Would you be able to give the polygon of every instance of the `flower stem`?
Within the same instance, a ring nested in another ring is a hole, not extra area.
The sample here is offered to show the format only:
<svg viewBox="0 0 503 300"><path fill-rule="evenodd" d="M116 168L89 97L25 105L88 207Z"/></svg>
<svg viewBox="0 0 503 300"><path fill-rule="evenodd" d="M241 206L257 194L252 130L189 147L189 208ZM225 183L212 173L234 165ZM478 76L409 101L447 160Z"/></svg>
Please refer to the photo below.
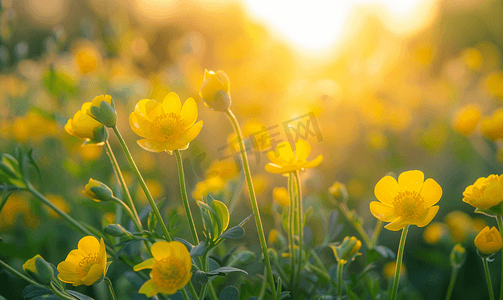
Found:
<svg viewBox="0 0 503 300"><path fill-rule="evenodd" d="M193 241L195 245L199 245L199 241L194 222L190 208L186 189L184 172L183 167L183 163L181 155L180 150L176 150L174 151L176 158L177 162L180 187L181 194L186 215L189 223Z"/></svg>
<svg viewBox="0 0 503 300"><path fill-rule="evenodd" d="M455 266L452 269L451 276L447 293L446 298L446 300L450 300L454 287L457 276L457 275L459 268Z"/></svg>
<svg viewBox="0 0 503 300"><path fill-rule="evenodd" d="M338 300L341 300L342 298L342 284L343 268L344 264L339 261L337 267L337 282L338 296Z"/></svg>
<svg viewBox="0 0 503 300"><path fill-rule="evenodd" d="M54 294L63 299L71 300L75 300L75 297L74 297L70 295L66 295L62 292L60 291L55 287L53 282L49 282L51 283L47 286L54 292Z"/></svg>
<svg viewBox="0 0 503 300"><path fill-rule="evenodd" d="M395 272L393 286L390 298L392 300L396 300L399 282L401 270L403 254L404 250L405 242L408 230L410 225L407 225L403 228L399 246L397 257Z"/></svg>
<svg viewBox="0 0 503 300"><path fill-rule="evenodd" d="M300 284L301 273L302 267L302 258L303 236L303 221L304 223L303 216L302 190L300 179L299 170L298 170L294 172L294 173L297 189L297 194L298 220L299 244L297 272L297 276L298 284Z"/></svg>
<svg viewBox="0 0 503 300"><path fill-rule="evenodd" d="M496 216L496 218L501 237L503 238L503 227L502 216ZM501 271L501 276L500 291L500 295L499 299L502 300L503 300L503 266L502 264ZM503 251L501 251L502 263L503 265Z"/></svg>
<svg viewBox="0 0 503 300"><path fill-rule="evenodd" d="M33 285L42 286L42 285L36 282L30 278L26 276L12 267L6 263L4 261L0 260L0 265L2 266L9 271L14 275L15 275L21 279L22 279L28 282Z"/></svg>
<svg viewBox="0 0 503 300"><path fill-rule="evenodd" d="M378 221L374 229L374 232L373 232L370 244L371 247L368 249L371 249L376 246L377 240L383 227L383 221L379 220Z"/></svg>
<svg viewBox="0 0 503 300"><path fill-rule="evenodd" d="M160 213L153 199L143 178L136 165L126 144L119 131L116 126L112 127L112 128L127 158L131 168L134 172L137 177L142 188L146 196L157 219L160 225L166 240L169 241L173 241L169 233Z"/></svg>
<svg viewBox="0 0 503 300"><path fill-rule="evenodd" d="M288 238L290 250L290 267L291 277L290 281L291 285L290 288L293 292L295 281L295 261L294 244L295 246L294 237L294 199L295 199L294 195L294 191L293 174L291 173L289 174L288 189L290 198L290 202L288 220L289 235Z"/></svg>
<svg viewBox="0 0 503 300"><path fill-rule="evenodd" d="M238 142L239 144L241 157L243 165L243 169L247 183L248 188L252 207L256 223L258 233L264 258L264 262L266 267L267 273L267 277L271 290L274 299L277 299L275 284L273 276L272 271L271 265L268 253L266 240L261 219L259 210L253 185L245 146L243 141L242 134L240 129L239 124L235 116L229 108L225 113L228 117L237 136Z"/></svg>
<svg viewBox="0 0 503 300"><path fill-rule="evenodd" d="M343 214L347 220L354 228L360 235L361 237L368 249L372 249L372 243L370 239L360 223L355 221L353 216L346 204L347 203L340 203L338 207L339 207L339 209Z"/></svg>
<svg viewBox="0 0 503 300"><path fill-rule="evenodd" d="M138 231L141 231L142 229L141 221L138 214L124 178L114 154L108 141L109 140L105 141L106 151L108 155L115 172L117 178L122 187L123 193L127 201L132 213L131 217Z"/></svg>
<svg viewBox="0 0 503 300"><path fill-rule="evenodd" d="M107 284L109 288L111 297L112 300L116 300L117 298L115 294L115 293L111 280L107 277L105 277L104 280Z"/></svg>
<svg viewBox="0 0 503 300"><path fill-rule="evenodd" d="M485 273L488 289L490 300L494 300L494 292L493 290L491 278L489 270L487 258L482 258L483 263L484 267Z"/></svg>

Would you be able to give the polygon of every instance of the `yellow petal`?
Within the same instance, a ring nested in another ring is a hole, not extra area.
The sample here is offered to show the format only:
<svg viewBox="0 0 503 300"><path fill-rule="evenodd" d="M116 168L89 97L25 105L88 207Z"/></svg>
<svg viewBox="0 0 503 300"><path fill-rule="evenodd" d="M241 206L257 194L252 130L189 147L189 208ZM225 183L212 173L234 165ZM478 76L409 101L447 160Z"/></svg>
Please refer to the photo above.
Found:
<svg viewBox="0 0 503 300"><path fill-rule="evenodd" d="M158 292L156 287L152 280L151 279L147 281L140 287L139 293L144 294L149 298L157 294Z"/></svg>
<svg viewBox="0 0 503 300"><path fill-rule="evenodd" d="M152 254L156 260L161 260L165 258L174 254L173 251L171 244L173 242L160 241L153 244L151 250Z"/></svg>
<svg viewBox="0 0 503 300"><path fill-rule="evenodd" d="M65 261L70 262L76 265L78 265L78 264L84 257L80 250L75 249L75 250L70 251L65 260Z"/></svg>
<svg viewBox="0 0 503 300"><path fill-rule="evenodd" d="M180 114L182 120L184 120L184 129L188 128L194 124L197 118L198 114L197 106L195 100L192 98L188 98L181 109Z"/></svg>
<svg viewBox="0 0 503 300"><path fill-rule="evenodd" d="M58 277L62 282L69 283L73 283L77 281L78 280L78 276L77 273L70 273L64 272L60 272L58 273Z"/></svg>
<svg viewBox="0 0 503 300"><path fill-rule="evenodd" d="M286 162L278 155L280 154L275 152L277 151L272 150L274 151L268 151L266 155L273 164L280 165Z"/></svg>
<svg viewBox="0 0 503 300"><path fill-rule="evenodd" d="M185 131L183 133L181 137L179 142L184 145L189 143L197 137L201 130L203 125L203 121L201 120L189 128ZM177 150L175 149L170 149L173 150Z"/></svg>
<svg viewBox="0 0 503 300"><path fill-rule="evenodd" d="M83 255L84 256L88 256L91 254L99 253L100 248L100 244L97 238L93 236L86 236L81 239L78 244L78 249Z"/></svg>
<svg viewBox="0 0 503 300"><path fill-rule="evenodd" d="M71 263L73 262L64 261L60 263L59 263L57 267L58 272L63 273L76 273L77 271L77 264Z"/></svg>
<svg viewBox="0 0 503 300"><path fill-rule="evenodd" d="M144 149L151 152L155 152L157 153L165 151L166 147L166 142L160 142L154 141L150 139L143 139L137 141L138 145Z"/></svg>
<svg viewBox="0 0 503 300"><path fill-rule="evenodd" d="M151 136L150 130L151 126L151 122L142 115L134 112L130 114L129 118L129 122L132 129L136 134L142 137L147 138Z"/></svg>
<svg viewBox="0 0 503 300"><path fill-rule="evenodd" d="M398 183L401 191L419 192L420 191L424 181L424 173L418 170L410 170L412 171L407 171L400 174L398 179Z"/></svg>
<svg viewBox="0 0 503 300"><path fill-rule="evenodd" d="M291 144L287 142L282 142L278 144L275 149L276 152L279 153L279 157L285 161L289 162L295 159L294 153L292 149Z"/></svg>
<svg viewBox="0 0 503 300"><path fill-rule="evenodd" d="M186 269L190 271L192 264L190 254L185 245L180 242L176 241L175 241L171 243L171 244L176 256L182 261L186 264L185 265Z"/></svg>
<svg viewBox="0 0 503 300"><path fill-rule="evenodd" d="M425 181L423 185L420 193L424 198L424 205L425 207L429 207L436 204L440 199L442 195L442 189L438 183L434 180L430 178Z"/></svg>
<svg viewBox="0 0 503 300"><path fill-rule="evenodd" d="M300 139L295 143L296 156L298 160L302 161L307 160L308 157L311 152L311 146L306 140Z"/></svg>
<svg viewBox="0 0 503 300"><path fill-rule="evenodd" d="M383 203L391 206L394 198L398 195L399 190L399 186L396 180L391 176L384 176L376 185L374 191L376 197L379 201Z"/></svg>
<svg viewBox="0 0 503 300"><path fill-rule="evenodd" d="M102 278L103 275L104 277L104 272L101 265L97 264L93 264L90 269L87 275L82 280L85 285L88 286L93 284Z"/></svg>
<svg viewBox="0 0 503 300"><path fill-rule="evenodd" d="M273 163L269 163L265 165L265 170L270 173L277 174L279 174L289 172L289 169L278 165Z"/></svg>
<svg viewBox="0 0 503 300"><path fill-rule="evenodd" d="M162 105L165 114L174 113L179 114L180 112L181 106L181 102L179 97L176 93L172 92L170 92L164 99L162 103Z"/></svg>
<svg viewBox="0 0 503 300"><path fill-rule="evenodd" d="M398 218L392 222L388 224L383 228L385 228L391 231L396 231L400 230L406 226L407 224L403 222L402 218L400 217Z"/></svg>
<svg viewBox="0 0 503 300"><path fill-rule="evenodd" d="M154 100L150 99L141 99L136 105L134 111L141 114L145 117L147 117L149 113L159 105L160 105L160 103Z"/></svg>
<svg viewBox="0 0 503 300"><path fill-rule="evenodd" d="M142 263L135 265L133 269L135 271L139 271L145 269L152 269L155 263L155 258L151 258L147 260L142 262Z"/></svg>
<svg viewBox="0 0 503 300"><path fill-rule="evenodd" d="M439 209L439 206L432 206L434 207L430 207L423 220L422 220L416 224L419 227L423 227L429 224L433 219L436 215Z"/></svg>
<svg viewBox="0 0 503 300"><path fill-rule="evenodd" d="M324 156L320 155L313 160L306 163L301 167L304 168L312 168L317 167L322 161Z"/></svg>
<svg viewBox="0 0 503 300"><path fill-rule="evenodd" d="M103 274L105 275L107 267L107 257L105 244L103 238L100 238L100 252L99 252L101 259L101 265L103 269Z"/></svg>
<svg viewBox="0 0 503 300"><path fill-rule="evenodd" d="M398 217L395 212L395 209L392 207L376 201L372 201L370 204L370 210L373 215L378 219L385 222L391 222L397 219Z"/></svg>

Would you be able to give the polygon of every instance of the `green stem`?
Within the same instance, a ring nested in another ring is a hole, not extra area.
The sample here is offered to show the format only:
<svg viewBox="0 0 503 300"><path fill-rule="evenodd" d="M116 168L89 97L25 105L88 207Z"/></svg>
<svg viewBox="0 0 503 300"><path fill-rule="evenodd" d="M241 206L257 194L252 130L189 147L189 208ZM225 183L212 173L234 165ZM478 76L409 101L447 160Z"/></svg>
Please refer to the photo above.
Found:
<svg viewBox="0 0 503 300"><path fill-rule="evenodd" d="M294 206L295 208L294 201L295 197L294 196L294 191L293 176L291 172L289 175L288 188L290 200L289 213L288 217L289 229L289 234L288 239L290 251L290 284L290 288L293 292L295 283L295 257L294 244L295 246L294 237Z"/></svg>
<svg viewBox="0 0 503 300"><path fill-rule="evenodd" d="M338 261L337 270L337 284L338 296L338 300L341 300L342 298L342 284L343 268L344 264L339 262Z"/></svg>
<svg viewBox="0 0 503 300"><path fill-rule="evenodd" d="M502 300L503 300L503 251L501 251L502 262L501 273L500 293L500 295L499 299ZM503 224L502 219L503 217L499 216L496 217L496 218L501 237L503 238Z"/></svg>
<svg viewBox="0 0 503 300"><path fill-rule="evenodd" d="M108 140L105 143L108 156L114 169L116 176L121 186L126 199L128 201L128 205L132 211L132 215L130 215L138 231L141 231L142 229L141 221L138 214L124 178L114 154Z"/></svg>
<svg viewBox="0 0 503 300"><path fill-rule="evenodd" d="M63 299L74 300L76 299L73 296L67 295L66 295L60 291L55 287L53 282L50 282L50 284L48 286L54 293L55 294L59 297Z"/></svg>
<svg viewBox="0 0 503 300"><path fill-rule="evenodd" d="M190 300L189 296L188 295L186 290L184 289L186 288L182 288L181 291L183 296L185 300Z"/></svg>
<svg viewBox="0 0 503 300"><path fill-rule="evenodd" d="M310 269L320 277L324 278L327 281L331 283L332 283L332 285L336 286L336 284L329 274L322 269L313 265L309 263L307 263L309 269Z"/></svg>
<svg viewBox="0 0 503 300"><path fill-rule="evenodd" d="M174 151L176 158L177 162L180 187L181 194L186 215L189 223L193 241L195 245L199 245L199 241L195 225L190 208L186 189L184 172L183 167L183 163L181 155L180 150L176 150Z"/></svg>
<svg viewBox="0 0 503 300"><path fill-rule="evenodd" d="M105 277L104 280L107 284L109 288L110 292L110 293L112 300L116 300L117 298L115 294L115 293L111 280L107 277Z"/></svg>
<svg viewBox="0 0 503 300"><path fill-rule="evenodd" d="M114 196L112 196L112 200L121 206L126 212L130 217L131 218L134 220L134 215L132 211L128 206L128 205L121 200L117 198ZM141 231L141 226L140 229Z"/></svg>
<svg viewBox="0 0 503 300"><path fill-rule="evenodd" d="M457 267L453 267L452 269L451 276L447 293L446 298L446 300L450 300L454 287L457 275L459 268Z"/></svg>
<svg viewBox="0 0 503 300"><path fill-rule="evenodd" d="M264 299L265 294L267 285L265 281L264 281L261 287L261 289L259 293L258 299L260 300ZM264 275L265 278L266 274L267 270L265 270ZM273 292L274 295L277 293Z"/></svg>
<svg viewBox="0 0 503 300"><path fill-rule="evenodd" d="M485 273L488 289L490 300L494 300L494 292L493 290L491 278L489 270L487 258L482 258L483 263L484 267Z"/></svg>
<svg viewBox="0 0 503 300"><path fill-rule="evenodd" d="M194 299L198 300L199 298L195 289L190 281L189 282L188 287L189 285L189 291L193 299ZM182 292L185 292L185 289L182 289Z"/></svg>
<svg viewBox="0 0 503 300"><path fill-rule="evenodd" d="M264 258L264 262L266 267L267 273L267 277L271 290L272 295L275 300L277 299L276 292L275 294L276 289L269 257L266 240L261 219L259 210L253 185L245 146L243 141L242 134L240 129L239 124L234 114L229 109L225 112L228 117L237 136L239 144L241 157L243 165L243 169L247 183L248 188L250 197L251 204L253 211L256 223L258 233Z"/></svg>
<svg viewBox="0 0 503 300"><path fill-rule="evenodd" d="M399 246L397 257L395 272L393 286L390 299L392 300L396 300L399 282L401 270L403 254L404 250L405 242L408 230L410 225L407 225L403 228Z"/></svg>
<svg viewBox="0 0 503 300"><path fill-rule="evenodd" d="M143 178L136 165L126 144L119 131L116 126L112 127L112 128L126 156L131 168L134 172L139 181L140 184L146 196L157 219L160 225L166 240L169 241L173 241L169 233L161 215L153 199Z"/></svg>
<svg viewBox="0 0 503 300"><path fill-rule="evenodd" d="M203 269L204 272L208 272L208 265L206 257L207 257L207 253L205 250L205 252L201 258L201 265ZM206 292L206 288L208 284L203 284L200 291L199 296L200 299L204 299Z"/></svg>
<svg viewBox="0 0 503 300"><path fill-rule="evenodd" d="M347 207L346 203L340 203L339 206L340 211L341 211L347 220L354 228L359 234L364 242L368 249L372 249L372 243L370 239L365 231L361 225L361 224L355 222L351 212L350 212L348 207Z"/></svg>
<svg viewBox="0 0 503 300"><path fill-rule="evenodd" d="M297 279L300 284L301 273L302 267L302 259L303 237L303 221L304 223L303 216L302 190L300 179L299 170L298 170L294 172L294 173L297 189L297 197L298 215L298 219L299 245L298 256L297 275Z"/></svg>
<svg viewBox="0 0 503 300"><path fill-rule="evenodd" d="M379 220L378 221L376 224L371 240L371 244L369 245L372 247L368 249L372 249L376 244L377 242L377 240L383 227L383 221Z"/></svg>
<svg viewBox="0 0 503 300"><path fill-rule="evenodd" d="M4 261L0 260L0 265L2 266L9 271L14 275L15 275L21 279L22 279L28 282L33 285L42 286L44 286L36 282L30 278L21 273L6 263Z"/></svg>

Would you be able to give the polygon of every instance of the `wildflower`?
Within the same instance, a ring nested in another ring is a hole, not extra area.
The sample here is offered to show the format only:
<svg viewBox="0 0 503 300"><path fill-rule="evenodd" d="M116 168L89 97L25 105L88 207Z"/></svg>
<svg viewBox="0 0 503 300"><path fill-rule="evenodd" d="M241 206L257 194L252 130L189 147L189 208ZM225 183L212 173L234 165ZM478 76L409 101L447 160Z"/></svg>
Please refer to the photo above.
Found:
<svg viewBox="0 0 503 300"><path fill-rule="evenodd" d="M98 66L100 62L101 58L100 54L93 44L88 41L79 41L77 47L73 50L75 56L74 59L77 66L81 73L87 74L95 70Z"/></svg>
<svg viewBox="0 0 503 300"><path fill-rule="evenodd" d="M470 216L463 212L455 210L447 214L445 218L445 223L446 223L451 234L453 240L458 243L465 241L469 234L473 233L473 222Z"/></svg>
<svg viewBox="0 0 503 300"><path fill-rule="evenodd" d="M181 243L177 241L169 242L161 241L153 244L151 249L153 257L135 266L133 270L138 271L145 269L153 269L150 273L151 279L145 282L140 288L139 293L144 294L149 298L159 293L170 295L176 293L176 291L183 288L190 280L192 275L191 270L192 264L190 255L186 247Z"/></svg>
<svg viewBox="0 0 503 300"><path fill-rule="evenodd" d="M92 103L90 107L84 112L88 115L99 122L108 127L115 127L117 120L117 114L116 114L114 101L110 95L101 95L94 98L91 103Z"/></svg>
<svg viewBox="0 0 503 300"><path fill-rule="evenodd" d="M69 119L64 128L67 133L75 137L81 138L86 140L86 142L100 143L106 139L106 132L102 124L95 120L93 118L86 114L86 112L92 104L91 102L87 102L82 105L80 110L76 112L73 118Z"/></svg>
<svg viewBox="0 0 503 300"><path fill-rule="evenodd" d="M474 104L469 104L457 110L452 122L453 128L458 132L463 135L469 135L476 127L480 119L481 115L481 111L479 106Z"/></svg>
<svg viewBox="0 0 503 300"><path fill-rule="evenodd" d="M90 178L88 183L85 187L83 194L97 202L106 201L110 201L113 196L112 190L107 186L103 183L97 180Z"/></svg>
<svg viewBox="0 0 503 300"><path fill-rule="evenodd" d="M38 282L44 285L48 285L54 277L54 271L52 267L48 262L43 259L43 257L38 254L30 259L26 261L23 265L23 269L25 272L27 274Z"/></svg>
<svg viewBox="0 0 503 300"><path fill-rule="evenodd" d="M479 209L487 209L496 205L500 204L503 200L503 175L498 176L498 175L493 174L486 177L482 177L476 180L474 184L467 187L463 193L463 201Z"/></svg>
<svg viewBox="0 0 503 300"><path fill-rule="evenodd" d="M466 250L462 245L458 243L453 248L450 254L450 258L451 266L457 268L461 267L464 263L466 259Z"/></svg>
<svg viewBox="0 0 503 300"><path fill-rule="evenodd" d="M105 275L107 270L107 256L104 241L101 237L99 242L95 236L86 236L81 239L78 244L78 249L70 251L66 259L57 266L58 273L58 278L65 283L71 283L75 286L84 284L87 286L101 282Z"/></svg>
<svg viewBox="0 0 503 300"><path fill-rule="evenodd" d="M392 222L384 227L392 231L397 231L410 224L423 227L430 223L438 211L439 207L434 205L439 201L442 195L442 190L436 181L430 178L425 181L423 172L416 170L401 173L398 179L398 183L392 176L385 176L376 184L374 192L376 197L380 202L374 201L370 203L370 209L372 214L378 219L385 222Z"/></svg>
<svg viewBox="0 0 503 300"><path fill-rule="evenodd" d="M446 236L447 232L447 229L445 224L438 222L432 222L431 224L427 226L423 233L423 239L424 239L426 243L433 245L438 244L438 243L442 238Z"/></svg>
<svg viewBox="0 0 503 300"><path fill-rule="evenodd" d="M491 255L499 251L503 246L503 242L499 231L494 227L490 228L487 225L475 238L474 243L480 253L487 255Z"/></svg>
<svg viewBox="0 0 503 300"><path fill-rule="evenodd" d="M332 249L335 257L339 263L344 264L350 260L354 260L357 256L362 254L358 252L362 245L361 241L357 239L358 238L354 237L345 237L342 242L339 246L330 246Z"/></svg>
<svg viewBox="0 0 503 300"><path fill-rule="evenodd" d="M290 205L290 197L288 192L286 188L282 187L275 187L273 190L273 201L274 201L280 205L282 207L286 207Z"/></svg>
<svg viewBox="0 0 503 300"><path fill-rule="evenodd" d="M481 130L484 135L489 139L494 141L503 138L503 108L498 108L500 109L495 110L490 117L483 120L481 124Z"/></svg>
<svg viewBox="0 0 503 300"><path fill-rule="evenodd" d="M137 103L133 113L131 113L129 119L131 127L134 132L145 139L136 141L143 149L153 152L159 152L166 151L171 154L172 150L183 150L187 148L189 144L199 133L203 124L202 120L195 124L198 114L196 103L192 98L188 98L182 108L179 96L175 93L169 93L164 99L162 103L148 99L144 99Z"/></svg>
<svg viewBox="0 0 503 300"><path fill-rule="evenodd" d="M274 151L269 151L267 155L271 162L265 166L266 171L277 174L282 173L287 173L302 169L313 168L319 165L323 159L323 155L318 155L314 160L306 161L311 151L311 146L307 141L300 139L295 143L295 154L289 142L282 142L277 145Z"/></svg>
<svg viewBox="0 0 503 300"><path fill-rule="evenodd" d="M348 193L346 187L347 186L343 183L336 181L329 189L330 195L331 193L335 200L337 202L341 201L342 202L347 202L348 198Z"/></svg>
<svg viewBox="0 0 503 300"><path fill-rule="evenodd" d="M206 106L214 110L219 111L227 111L231 104L230 91L230 81L226 73L220 70L216 72L212 71L205 70L204 80L200 88L199 94L201 98L205 101Z"/></svg>

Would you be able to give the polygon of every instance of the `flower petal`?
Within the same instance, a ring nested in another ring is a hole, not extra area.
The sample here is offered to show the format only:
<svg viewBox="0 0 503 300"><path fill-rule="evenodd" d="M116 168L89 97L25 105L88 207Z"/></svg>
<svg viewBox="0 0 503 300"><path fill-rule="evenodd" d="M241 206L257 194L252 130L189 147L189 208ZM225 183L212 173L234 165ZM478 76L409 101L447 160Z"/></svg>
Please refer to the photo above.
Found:
<svg viewBox="0 0 503 300"><path fill-rule="evenodd" d="M388 224L383 228L385 228L391 231L396 231L400 230L406 226L407 225L400 216L399 218L398 218L392 222Z"/></svg>
<svg viewBox="0 0 503 300"><path fill-rule="evenodd" d="M78 280L78 276L77 273L60 272L58 273L58 277L62 282L69 283L73 283L77 281Z"/></svg>
<svg viewBox="0 0 503 300"><path fill-rule="evenodd" d="M185 130L184 132L180 138L179 143L184 145L189 143L197 137L201 130L203 125L203 121L202 120ZM173 149L171 150L175 150L177 149Z"/></svg>
<svg viewBox="0 0 503 300"><path fill-rule="evenodd" d="M196 103L194 99L192 98L188 98L183 105L180 112L181 119L185 120L184 121L184 129L188 128L194 124L196 120L198 115L198 111Z"/></svg>
<svg viewBox="0 0 503 300"><path fill-rule="evenodd" d="M103 274L105 275L107 268L107 260L106 247L103 238L100 238L100 250L99 254L101 259L101 265L103 269Z"/></svg>
<svg viewBox="0 0 503 300"><path fill-rule="evenodd" d="M151 133L150 135L151 122L142 115L134 112L130 114L129 118L129 122L132 129L136 134L142 137L146 138L150 137Z"/></svg>
<svg viewBox="0 0 503 300"><path fill-rule="evenodd" d="M323 161L323 157L322 155L318 155L314 160L310 161L309 161L303 165L302 164L302 168L312 168L316 167Z"/></svg>
<svg viewBox="0 0 503 300"><path fill-rule="evenodd" d="M76 273L77 271L77 264L71 263L73 262L64 261L60 263L59 263L57 267L58 272L61 273L70 273L68 274Z"/></svg>
<svg viewBox="0 0 503 300"><path fill-rule="evenodd" d="M81 239L78 244L78 249L82 254L84 256L88 256L91 254L99 253L100 247L100 243L96 237L92 236L86 236Z"/></svg>
<svg viewBox="0 0 503 300"><path fill-rule="evenodd" d="M419 227L423 227L429 224L433 219L437 213L439 209L439 206L432 206L434 207L430 207L428 211L425 215L425 217L419 222L415 224Z"/></svg>
<svg viewBox="0 0 503 300"><path fill-rule="evenodd" d="M430 178L425 181L423 185L420 193L424 198L424 206L426 207L430 207L436 204L440 199L442 195L442 189L438 183L434 180L434 179Z"/></svg>
<svg viewBox="0 0 503 300"><path fill-rule="evenodd" d="M156 109L161 105L158 101L150 99L141 99L136 105L134 111L142 115L147 118L152 111Z"/></svg>
<svg viewBox="0 0 503 300"><path fill-rule="evenodd" d="M269 163L265 165L265 170L270 173L276 174L287 173L293 171L291 168L283 167L279 165L273 163Z"/></svg>
<svg viewBox="0 0 503 300"><path fill-rule="evenodd" d="M157 288L153 282L152 278L143 284L138 292L139 293L146 295L149 298L157 294L158 293Z"/></svg>
<svg viewBox="0 0 503 300"><path fill-rule="evenodd" d="M376 185L374 191L376 197L379 201L383 203L391 206L394 198L398 195L399 190L399 186L396 180L391 176L384 176Z"/></svg>
<svg viewBox="0 0 503 300"><path fill-rule="evenodd" d="M370 204L370 210L373 215L378 219L385 222L391 222L397 219L399 215L396 215L394 207L389 206L377 201L372 201Z"/></svg>
<svg viewBox="0 0 503 300"><path fill-rule="evenodd" d="M100 264L93 264L89 270L89 271L86 276L82 279L83 283L87 286L91 285L95 283L99 280L104 276L104 272Z"/></svg>
<svg viewBox="0 0 503 300"><path fill-rule="evenodd" d="M154 243L151 248L151 249L152 254L156 260L161 260L174 254L173 251L172 247L170 242L163 241L159 241L159 242Z"/></svg>
<svg viewBox="0 0 503 300"><path fill-rule="evenodd" d="M275 150L279 155L279 157L283 160L287 162L292 161L295 159L295 156L290 143L286 142L281 142L276 146Z"/></svg>
<svg viewBox="0 0 503 300"><path fill-rule="evenodd" d="M71 251L70 251L65 260L67 262L74 263L72 264L78 265L78 264L84 257L80 250L76 249Z"/></svg>
<svg viewBox="0 0 503 300"><path fill-rule="evenodd" d="M149 139L143 139L141 140L137 140L138 145L144 149L151 152L155 152L157 153L165 151L167 142L160 142Z"/></svg>
<svg viewBox="0 0 503 300"><path fill-rule="evenodd" d="M170 92L164 99L162 102L162 106L165 114L174 113L179 114L180 112L181 106L181 102L179 97L176 93L172 92Z"/></svg>
<svg viewBox="0 0 503 300"><path fill-rule="evenodd" d="M398 178L398 183L400 187L400 191L420 192L422 186L424 181L424 173L418 170L410 170L412 171L407 171L400 174Z"/></svg>
<svg viewBox="0 0 503 300"><path fill-rule="evenodd" d="M156 261L156 259L155 258L151 258L147 260L146 260L141 263L134 266L133 269L135 271L139 271L145 269L152 269Z"/></svg>
<svg viewBox="0 0 503 300"><path fill-rule="evenodd" d="M306 140L300 139L295 143L295 149L297 160L303 161L306 160L311 152L311 146Z"/></svg>
<svg viewBox="0 0 503 300"><path fill-rule="evenodd" d="M190 254L185 245L180 242L174 241L171 245L175 253L179 260L185 263L185 266L188 272L189 270L190 272L192 264Z"/></svg>

